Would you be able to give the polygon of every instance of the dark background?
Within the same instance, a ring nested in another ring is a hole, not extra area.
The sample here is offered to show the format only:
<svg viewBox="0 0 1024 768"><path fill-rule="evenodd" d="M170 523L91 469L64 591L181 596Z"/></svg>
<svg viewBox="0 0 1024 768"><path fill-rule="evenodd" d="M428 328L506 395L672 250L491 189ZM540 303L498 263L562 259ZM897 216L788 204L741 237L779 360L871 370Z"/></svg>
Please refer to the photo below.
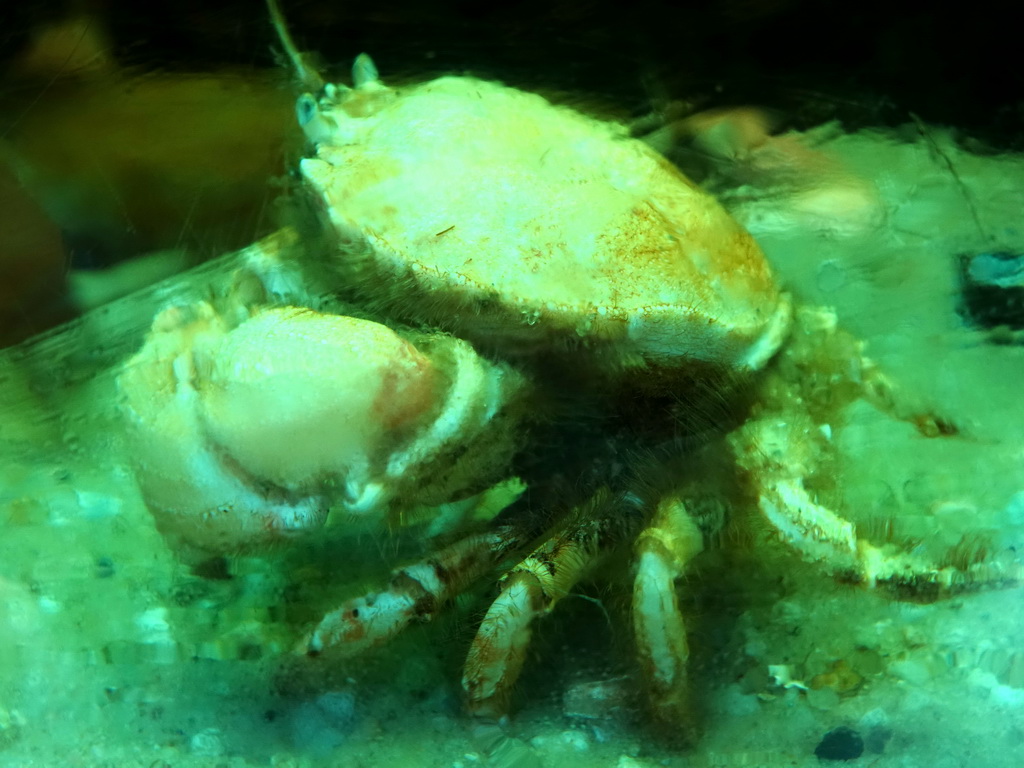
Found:
<svg viewBox="0 0 1024 768"><path fill-rule="evenodd" d="M985 5L957 3L955 10L871 0L857 4L802 0L723 0L689 3L510 0L483 3L410 0L282 0L282 9L300 46L321 53L327 62L346 63L360 50L374 55L385 77L463 72L502 79L514 85L572 92L599 97L640 115L660 99L680 99L699 107L754 104L784 109L796 128L839 117L850 127L904 123L912 111L928 122L951 124L1000 147L1020 147L1024 97L1019 24ZM68 6L53 2L13 4L0 31L2 56L14 55L31 26L72 8L93 14L107 25L119 61L144 68L195 70L273 67L274 38L262 0L152 0L144 5L133 0L86 0Z"/></svg>
<svg viewBox="0 0 1024 768"><path fill-rule="evenodd" d="M241 247L280 226L282 207L305 143L294 118L295 81L261 0L63 0L0 2L0 273L0 348L75 317L88 306L69 292L69 274L121 264L143 254L174 252L188 265ZM953 11L870 0L859 4L803 0L710 0L672 5L645 0L614 5L608 0L492 0L488 2L400 0L278 0L300 49L320 53L328 79L348 83L350 62L360 51L373 55L387 84L457 72L497 79L595 113L626 120L650 115L669 120L718 106L768 107L778 130L810 128L838 118L846 129L910 124L915 116L932 125L951 125L971 151L1024 150L1024 76L1017 23L984 5L960 5ZM25 68L34 34L70 28L49 50L44 64ZM107 282L128 293L133 284Z"/></svg>

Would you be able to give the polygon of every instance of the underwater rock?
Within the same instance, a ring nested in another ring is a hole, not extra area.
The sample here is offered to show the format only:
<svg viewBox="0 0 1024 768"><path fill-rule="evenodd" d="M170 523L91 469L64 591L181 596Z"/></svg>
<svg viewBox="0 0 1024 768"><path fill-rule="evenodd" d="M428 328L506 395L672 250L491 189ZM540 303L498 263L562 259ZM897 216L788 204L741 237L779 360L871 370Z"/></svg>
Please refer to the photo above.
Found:
<svg viewBox="0 0 1024 768"><path fill-rule="evenodd" d="M492 723L480 723L472 728L471 733L472 742L487 758L487 764L499 768L541 768L540 759L534 749L521 740L507 736L504 731L499 725Z"/></svg>
<svg viewBox="0 0 1024 768"><path fill-rule="evenodd" d="M830 760L851 760L860 757L864 750L864 744L860 735L855 730L842 726L826 733L813 752L819 759Z"/></svg>
<svg viewBox="0 0 1024 768"><path fill-rule="evenodd" d="M543 752L553 752L566 751L580 753L587 752L591 746L591 740L587 733L573 729L567 729L559 732L539 735L530 740L531 746Z"/></svg>
<svg viewBox="0 0 1024 768"><path fill-rule="evenodd" d="M563 713L566 717L590 720L618 719L623 715L623 709L635 698L625 678L582 682L571 685L565 692L563 698Z"/></svg>
<svg viewBox="0 0 1024 768"><path fill-rule="evenodd" d="M95 564L95 576L102 579L112 577L116 572L116 567L113 560L110 557L102 556L96 559Z"/></svg>
<svg viewBox="0 0 1024 768"><path fill-rule="evenodd" d="M975 324L987 328L1006 326L1015 330L1024 329L1024 255L1005 252L963 254L958 257L962 296L961 314Z"/></svg>
<svg viewBox="0 0 1024 768"><path fill-rule="evenodd" d="M191 736L189 745L192 754L202 757L219 757L225 753L225 748L222 735L220 730L216 728L207 728Z"/></svg>
<svg viewBox="0 0 1024 768"><path fill-rule="evenodd" d="M617 763L615 768L647 768L653 764L644 761L641 761L628 755L621 755Z"/></svg>

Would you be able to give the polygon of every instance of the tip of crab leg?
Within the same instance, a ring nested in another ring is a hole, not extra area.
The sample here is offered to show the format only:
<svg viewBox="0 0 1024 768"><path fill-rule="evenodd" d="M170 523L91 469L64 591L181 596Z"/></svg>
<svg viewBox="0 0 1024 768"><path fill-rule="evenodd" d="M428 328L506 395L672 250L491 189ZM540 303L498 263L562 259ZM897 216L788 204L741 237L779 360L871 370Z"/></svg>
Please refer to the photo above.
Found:
<svg viewBox="0 0 1024 768"><path fill-rule="evenodd" d="M400 632L412 619L416 602L413 596L392 590L353 599L344 604L341 608L326 615L314 631L301 644L299 650L307 655L316 656L329 647L338 648L342 655L351 656L384 642Z"/></svg>
<svg viewBox="0 0 1024 768"><path fill-rule="evenodd" d="M379 83L379 76L377 68L372 59L367 53L361 53L355 58L352 69L353 88L361 88L371 84Z"/></svg>
<svg viewBox="0 0 1024 768"><path fill-rule="evenodd" d="M698 731L697 710L692 697L688 666L689 652L687 629L676 589L676 580L682 576L692 559L703 550L703 534L681 500L669 497L660 502L652 523L637 539L636 548L638 557L633 596L633 626L641 665L648 691L651 714L657 727L667 729L666 734L681 742L691 740Z"/></svg>
<svg viewBox="0 0 1024 768"><path fill-rule="evenodd" d="M499 595L492 604L480 626L466 662L462 685L467 698L467 707L473 716L498 720L506 713L509 693L520 672L530 638L532 621L545 609L547 602L540 579L524 568L509 575Z"/></svg>
<svg viewBox="0 0 1024 768"><path fill-rule="evenodd" d="M326 615L313 632L304 639L296 650L301 654L315 656L330 648L336 648L341 656L351 657L391 639L412 622L430 620L438 608L456 595L491 567L518 539L505 530L466 537L431 557L394 572L391 583L386 590L351 599L338 609Z"/></svg>

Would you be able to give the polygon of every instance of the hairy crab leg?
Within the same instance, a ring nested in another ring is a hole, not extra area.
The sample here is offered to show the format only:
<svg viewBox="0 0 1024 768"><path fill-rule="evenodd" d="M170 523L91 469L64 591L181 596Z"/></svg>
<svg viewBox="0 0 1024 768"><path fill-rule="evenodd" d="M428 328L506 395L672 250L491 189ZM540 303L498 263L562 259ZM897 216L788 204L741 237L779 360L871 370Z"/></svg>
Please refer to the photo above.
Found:
<svg viewBox="0 0 1024 768"><path fill-rule="evenodd" d="M690 732L694 714L687 671L689 649L684 618L680 610L675 581L682 576L690 562L704 549L703 534L681 501L670 497L660 502L651 525L640 534L635 545L637 568L633 592L633 628L653 716L660 723Z"/></svg>
<svg viewBox="0 0 1024 768"><path fill-rule="evenodd" d="M775 477L762 485L759 502L762 511L787 542L808 561L826 564L837 575L873 588L882 584L899 593L921 593L930 588L945 592L980 586L998 588L1021 581L1024 577L1024 564L997 560L973 563L964 568L940 564L909 552L888 550L857 538L854 525L811 499L800 478Z"/></svg>
<svg viewBox="0 0 1024 768"><path fill-rule="evenodd" d="M431 621L438 611L476 581L499 566L502 560L537 537L546 527L547 519L527 513L522 502L515 502L503 510L491 523L487 531L465 537L419 561L395 571L386 590L353 598L325 616L314 630L298 646L300 652L315 656L328 649L335 649L341 657L355 656L373 647L387 642L413 622Z"/></svg>
<svg viewBox="0 0 1024 768"><path fill-rule="evenodd" d="M632 497L614 498L606 491L595 495L580 516L580 522L571 525L558 536L545 542L502 578L500 592L485 615L468 653L462 681L469 711L479 717L500 719L506 714L509 694L521 670L534 619L547 614L591 568L600 554L635 534L644 520L639 500Z"/></svg>
<svg viewBox="0 0 1024 768"><path fill-rule="evenodd" d="M776 361L777 370L769 373L765 414L748 422L731 437L739 465L745 469L757 489L759 508L781 537L807 561L825 564L837 577L874 587L882 583L902 595L918 595L964 588L968 585L1004 586L1024 578L1024 564L1017 561L986 560L958 567L941 563L889 546L877 546L858 538L855 525L816 501L804 481L832 450L830 420L842 417L842 410L860 398L891 417L912 424L926 437L952 437L958 433L954 424L902 401L893 385L863 353L862 344L837 328L835 313L823 308L803 308L796 316L792 340ZM809 416L811 410L826 415L825 427ZM821 371L816 375L805 375L809 371Z"/></svg>
<svg viewBox="0 0 1024 768"><path fill-rule="evenodd" d="M425 622L431 620L438 610L489 570L508 552L522 542L508 527L491 532L467 537L425 559L395 571L386 590L351 599L325 616L317 627L300 645L300 650L314 656L329 648L337 649L342 656L354 656L370 648L387 642L414 621Z"/></svg>

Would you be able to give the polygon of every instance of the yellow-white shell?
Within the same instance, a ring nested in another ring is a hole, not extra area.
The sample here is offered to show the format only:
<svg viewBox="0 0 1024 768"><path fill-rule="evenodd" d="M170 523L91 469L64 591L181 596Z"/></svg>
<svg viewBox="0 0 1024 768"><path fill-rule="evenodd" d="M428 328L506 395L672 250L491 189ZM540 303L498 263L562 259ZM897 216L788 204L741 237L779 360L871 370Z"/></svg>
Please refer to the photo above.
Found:
<svg viewBox="0 0 1024 768"><path fill-rule="evenodd" d="M435 321L472 340L483 333L522 336L524 321L540 336L574 335L617 344L624 354L673 366L694 359L736 367L759 367L778 347L788 322L788 306L777 290L760 248L718 203L642 142L629 138L623 126L587 117L572 109L554 106L539 96L472 78L446 77L393 93L374 81L319 104L317 156L302 161L302 173L322 199L333 226L351 253L368 252L383 278L368 287L385 298L411 279L417 290L430 295ZM445 297L464 310L453 312Z"/></svg>
<svg viewBox="0 0 1024 768"><path fill-rule="evenodd" d="M210 438L236 460L246 472L286 488L300 488L318 479L341 472L354 479L367 477L379 453L399 441L402 434L432 411L441 381L427 357L386 327L364 320L288 308L262 311L219 340L217 347L194 351L196 367L207 369L199 382L202 416Z"/></svg>

